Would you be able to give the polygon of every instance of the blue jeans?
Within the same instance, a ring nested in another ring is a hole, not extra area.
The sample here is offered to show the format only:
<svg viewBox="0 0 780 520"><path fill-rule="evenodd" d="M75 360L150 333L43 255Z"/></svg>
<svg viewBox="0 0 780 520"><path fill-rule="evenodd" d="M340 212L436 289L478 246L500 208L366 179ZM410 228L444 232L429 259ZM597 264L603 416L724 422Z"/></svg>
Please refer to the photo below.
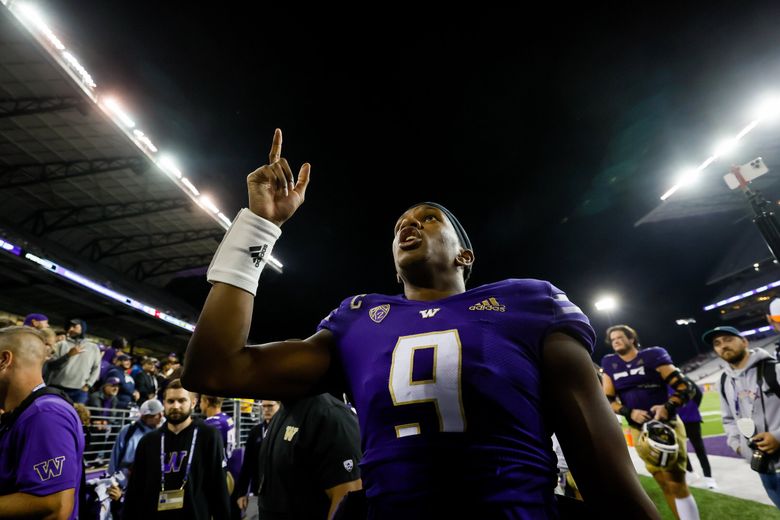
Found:
<svg viewBox="0 0 780 520"><path fill-rule="evenodd" d="M773 473L771 474L759 474L762 483L769 497L778 509L780 509L780 473Z"/></svg>

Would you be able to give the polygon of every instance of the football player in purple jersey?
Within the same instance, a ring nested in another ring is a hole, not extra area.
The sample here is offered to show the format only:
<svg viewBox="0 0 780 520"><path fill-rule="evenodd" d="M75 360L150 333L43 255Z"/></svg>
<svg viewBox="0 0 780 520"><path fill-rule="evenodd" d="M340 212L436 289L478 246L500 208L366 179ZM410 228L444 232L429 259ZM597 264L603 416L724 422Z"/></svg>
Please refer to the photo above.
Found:
<svg viewBox="0 0 780 520"><path fill-rule="evenodd" d="M562 291L547 282L536 280L508 280L465 290L475 256L464 229L448 209L430 202L411 206L396 222L392 247L398 279L403 285L403 295L366 294L348 297L320 324L318 332L306 339L283 341L245 348L260 271L281 232L280 227L302 205L310 175L310 165L302 165L296 182L288 162L281 157L282 133L276 130L268 163L248 176L249 208L240 212L217 251L208 272L211 289L186 353L184 381L188 387L211 394L286 399L345 389L358 412L364 453L361 470L371 518L555 518L556 457L551 447L551 433L556 432L583 495L594 511L618 511L632 518L660 518L654 506L640 486L629 457L619 429L594 375L590 356L596 337L587 319Z"/></svg>
<svg viewBox="0 0 780 520"><path fill-rule="evenodd" d="M678 447L676 461L662 467L646 457L642 457L648 470L661 487L668 505L680 520L691 520L699 518L697 505L687 486L685 478L687 462L686 435L683 422L676 417L677 409L691 399L695 392L695 385L676 368L666 350L660 347L639 348L639 337L634 329L626 325L616 325L607 329L606 341L616 352L602 358L602 383L604 391L615 413L625 416L632 429L633 437L638 440L643 423L653 420L668 422L674 428ZM668 386L674 391L669 395Z"/></svg>

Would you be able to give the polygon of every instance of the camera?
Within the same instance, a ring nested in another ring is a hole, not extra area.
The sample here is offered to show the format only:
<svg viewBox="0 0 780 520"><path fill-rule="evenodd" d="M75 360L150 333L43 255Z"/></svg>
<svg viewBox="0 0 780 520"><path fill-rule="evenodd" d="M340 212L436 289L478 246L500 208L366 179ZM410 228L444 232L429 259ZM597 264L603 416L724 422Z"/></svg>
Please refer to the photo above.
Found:
<svg viewBox="0 0 780 520"><path fill-rule="evenodd" d="M757 448L756 443L751 442L747 445L753 450L750 462L750 468L760 474L767 474L774 473L774 471L770 471L770 468L773 457Z"/></svg>

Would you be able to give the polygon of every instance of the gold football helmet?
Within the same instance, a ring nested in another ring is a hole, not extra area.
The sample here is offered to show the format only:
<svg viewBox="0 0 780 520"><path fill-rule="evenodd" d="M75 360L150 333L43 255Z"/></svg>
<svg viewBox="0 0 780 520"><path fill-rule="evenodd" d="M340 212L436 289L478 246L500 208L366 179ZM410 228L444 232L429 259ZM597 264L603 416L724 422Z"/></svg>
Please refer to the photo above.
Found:
<svg viewBox="0 0 780 520"><path fill-rule="evenodd" d="M661 468L669 468L674 464L678 456L678 447L676 435L674 430L670 425L660 421L652 420L643 424L641 434L635 444L637 454L646 462L654 466Z"/></svg>

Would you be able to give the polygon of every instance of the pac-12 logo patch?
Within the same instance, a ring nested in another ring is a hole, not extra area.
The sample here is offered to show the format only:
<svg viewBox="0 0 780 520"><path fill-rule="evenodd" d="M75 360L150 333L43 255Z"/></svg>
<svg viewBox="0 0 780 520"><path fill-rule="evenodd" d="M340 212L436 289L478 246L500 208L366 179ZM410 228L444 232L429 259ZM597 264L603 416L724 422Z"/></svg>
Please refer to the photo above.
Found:
<svg viewBox="0 0 780 520"><path fill-rule="evenodd" d="M354 466L354 464L352 459L348 459L342 462L345 469L349 472L351 472Z"/></svg>
<svg viewBox="0 0 780 520"><path fill-rule="evenodd" d="M371 308L369 311L369 315L373 322L379 323L389 314L390 308L390 304L384 304Z"/></svg>

